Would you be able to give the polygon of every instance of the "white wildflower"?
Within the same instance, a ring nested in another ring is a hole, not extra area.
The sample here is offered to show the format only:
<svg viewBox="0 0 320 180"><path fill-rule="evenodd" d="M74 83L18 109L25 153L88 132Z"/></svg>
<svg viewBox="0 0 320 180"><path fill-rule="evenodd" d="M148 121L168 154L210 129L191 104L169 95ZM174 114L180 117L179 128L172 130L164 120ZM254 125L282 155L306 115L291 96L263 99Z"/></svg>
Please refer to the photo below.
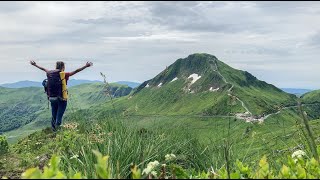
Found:
<svg viewBox="0 0 320 180"><path fill-rule="evenodd" d="M142 173L144 176L144 174L148 174L153 170L148 167L144 169Z"/></svg>
<svg viewBox="0 0 320 180"><path fill-rule="evenodd" d="M75 159L79 157L79 156L75 154L76 155L74 155L69 159Z"/></svg>
<svg viewBox="0 0 320 180"><path fill-rule="evenodd" d="M173 154L167 154L165 157L166 162L167 161L171 161L176 159L176 156Z"/></svg>
<svg viewBox="0 0 320 180"><path fill-rule="evenodd" d="M148 163L147 168L144 169L142 173L143 174L147 174L151 173L151 171L155 169L159 164L159 162L157 161L152 162Z"/></svg>
<svg viewBox="0 0 320 180"><path fill-rule="evenodd" d="M155 171L151 171L151 174L156 177L157 176L157 172Z"/></svg>
<svg viewBox="0 0 320 180"><path fill-rule="evenodd" d="M297 160L298 159L303 157L301 156L306 156L306 153L305 152L301 150L299 150L295 151L292 155L292 157L296 162Z"/></svg>
<svg viewBox="0 0 320 180"><path fill-rule="evenodd" d="M155 162L151 162L147 165L149 166L153 167L151 168L153 169L159 165L159 162L157 161L153 161Z"/></svg>

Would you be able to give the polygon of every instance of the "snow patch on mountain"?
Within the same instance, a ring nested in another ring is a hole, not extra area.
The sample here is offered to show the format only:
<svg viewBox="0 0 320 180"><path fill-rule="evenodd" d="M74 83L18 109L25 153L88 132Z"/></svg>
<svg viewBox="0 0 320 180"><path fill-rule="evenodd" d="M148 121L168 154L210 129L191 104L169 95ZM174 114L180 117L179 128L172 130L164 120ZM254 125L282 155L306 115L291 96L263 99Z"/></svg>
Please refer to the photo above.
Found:
<svg viewBox="0 0 320 180"><path fill-rule="evenodd" d="M176 76L171 82L178 80L178 78Z"/></svg>
<svg viewBox="0 0 320 180"><path fill-rule="evenodd" d="M188 77L189 78L187 79L192 78L192 81L190 85L191 85L197 81L197 80L201 78L201 76L197 75L199 74L194 73L192 74Z"/></svg>
<svg viewBox="0 0 320 180"><path fill-rule="evenodd" d="M220 90L218 89L220 88L213 89L213 87L210 87L209 91L213 91L212 92Z"/></svg>

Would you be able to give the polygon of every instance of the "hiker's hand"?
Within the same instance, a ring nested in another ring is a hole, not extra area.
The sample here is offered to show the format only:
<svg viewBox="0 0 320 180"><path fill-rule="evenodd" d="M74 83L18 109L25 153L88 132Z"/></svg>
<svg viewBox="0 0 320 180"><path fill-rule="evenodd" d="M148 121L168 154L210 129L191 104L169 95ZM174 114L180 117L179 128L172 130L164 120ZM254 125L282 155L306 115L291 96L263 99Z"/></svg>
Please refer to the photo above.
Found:
<svg viewBox="0 0 320 180"><path fill-rule="evenodd" d="M36 62L34 61L30 61L30 64L34 66L36 65Z"/></svg>
<svg viewBox="0 0 320 180"><path fill-rule="evenodd" d="M86 65L86 67L89 67L93 65L93 63L91 62L87 62Z"/></svg>

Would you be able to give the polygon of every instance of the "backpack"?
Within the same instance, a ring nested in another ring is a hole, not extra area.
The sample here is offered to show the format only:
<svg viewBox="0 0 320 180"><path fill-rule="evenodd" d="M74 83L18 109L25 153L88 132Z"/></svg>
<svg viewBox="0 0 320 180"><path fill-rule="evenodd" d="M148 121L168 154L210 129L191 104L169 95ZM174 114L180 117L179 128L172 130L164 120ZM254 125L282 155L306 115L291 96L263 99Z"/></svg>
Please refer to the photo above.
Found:
<svg viewBox="0 0 320 180"><path fill-rule="evenodd" d="M47 72L47 79L44 80L42 84L44 87L44 89L47 94L48 98L51 97L58 97L62 98L62 81L60 77L60 74L61 70L52 70Z"/></svg>
<svg viewBox="0 0 320 180"><path fill-rule="evenodd" d="M44 79L42 83L42 86L44 87L44 91L47 95L47 79Z"/></svg>

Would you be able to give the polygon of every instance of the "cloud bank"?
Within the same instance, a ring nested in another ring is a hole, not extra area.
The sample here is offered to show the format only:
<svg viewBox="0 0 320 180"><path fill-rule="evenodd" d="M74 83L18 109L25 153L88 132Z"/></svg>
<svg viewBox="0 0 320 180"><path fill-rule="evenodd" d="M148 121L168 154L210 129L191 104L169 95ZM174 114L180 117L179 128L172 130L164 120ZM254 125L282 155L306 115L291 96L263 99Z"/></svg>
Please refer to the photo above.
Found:
<svg viewBox="0 0 320 180"><path fill-rule="evenodd" d="M77 79L101 80L100 72L105 73L109 81L115 81L124 80L142 82L153 77L177 59L185 57L192 53L203 52L215 55L221 60L233 67L251 72L256 77L280 87L290 87L319 89L320 65L319 57L320 39L320 10L320 2L199 2L99 2L0 2L0 84L10 82L22 80L42 80L46 75L28 64L28 60L35 60L39 64L49 68L53 68L56 60L62 60L66 62L66 70L70 71L83 65L89 60L94 62L94 66L74 76Z"/></svg>

